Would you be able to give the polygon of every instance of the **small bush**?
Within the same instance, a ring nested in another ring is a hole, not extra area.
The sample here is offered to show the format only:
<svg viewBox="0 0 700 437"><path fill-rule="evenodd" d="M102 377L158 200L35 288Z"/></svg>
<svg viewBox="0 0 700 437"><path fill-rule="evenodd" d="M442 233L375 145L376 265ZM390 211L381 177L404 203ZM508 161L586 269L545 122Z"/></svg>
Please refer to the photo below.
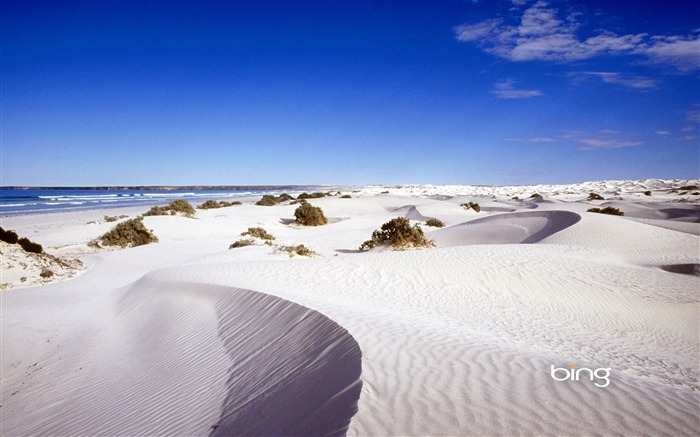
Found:
<svg viewBox="0 0 700 437"><path fill-rule="evenodd" d="M366 241L360 246L360 250L368 250L381 245L388 245L395 249L402 249L414 247L429 247L434 246L433 242L425 238L422 230L418 224L411 226L409 220L403 217L397 217L383 224L380 230L375 230L372 235L371 239Z"/></svg>
<svg viewBox="0 0 700 437"><path fill-rule="evenodd" d="M290 246L282 246L278 248L281 251L289 253L291 255L295 254L301 256L311 257L318 254L305 246L306 245L301 244L300 245Z"/></svg>
<svg viewBox="0 0 700 437"><path fill-rule="evenodd" d="M441 228L442 228L445 226L443 222L438 219L434 218L432 218L427 221L426 222L426 226Z"/></svg>
<svg viewBox="0 0 700 437"><path fill-rule="evenodd" d="M324 215L322 209L319 207L315 207L308 203L305 203L297 208L294 213L297 223L306 226L315 226L324 225L328 223L327 219Z"/></svg>
<svg viewBox="0 0 700 437"><path fill-rule="evenodd" d="M277 197L277 202L279 203L291 200L294 200L294 197L286 193L283 193Z"/></svg>
<svg viewBox="0 0 700 437"><path fill-rule="evenodd" d="M255 203L255 205L264 206L273 206L278 204L277 199L275 196L271 195L263 195L261 199Z"/></svg>
<svg viewBox="0 0 700 437"><path fill-rule="evenodd" d="M244 236L248 235L265 240L272 241L270 240L275 240L275 237L270 234L265 230L261 227L251 227L246 231L240 234Z"/></svg>
<svg viewBox="0 0 700 437"><path fill-rule="evenodd" d="M650 191L645 191L643 194L646 196L651 196L652 194L652 192Z"/></svg>
<svg viewBox="0 0 700 437"><path fill-rule="evenodd" d="M187 217L192 217L196 214L196 210L194 208L190 203L183 199L177 199L164 206L153 206L150 210L143 214L143 216L152 216L171 215L175 215L181 213Z"/></svg>
<svg viewBox="0 0 700 437"><path fill-rule="evenodd" d="M106 246L133 247L157 242L158 238L147 229L143 223L143 218L139 217L122 222L116 225L113 229L106 233L98 239L101 244Z"/></svg>
<svg viewBox="0 0 700 437"><path fill-rule="evenodd" d="M622 216L623 216L625 213L621 211L617 208L611 207L606 207L604 208L591 208L586 211L589 212L613 215Z"/></svg>
<svg viewBox="0 0 700 437"><path fill-rule="evenodd" d="M388 191L383 191L378 194L390 194L390 192Z"/></svg>
<svg viewBox="0 0 700 437"><path fill-rule="evenodd" d="M0 229L0 240L6 242L10 244L17 244L19 239L18 234L13 231L9 230L4 230L1 226Z"/></svg>
<svg viewBox="0 0 700 437"><path fill-rule="evenodd" d="M104 216L104 218L103 218L105 222L114 222L118 220L120 218L116 216Z"/></svg>
<svg viewBox="0 0 700 437"><path fill-rule="evenodd" d="M306 193L303 193L297 196L297 199L312 199L325 197L331 194L328 193L320 192L315 192L310 194Z"/></svg>
<svg viewBox="0 0 700 437"><path fill-rule="evenodd" d="M54 272L51 270L47 268L43 268L40 274L40 277L45 278L50 278L54 276Z"/></svg>
<svg viewBox="0 0 700 437"><path fill-rule="evenodd" d="M348 199L352 198L352 196L348 194L340 196L340 198L344 199Z"/></svg>
<svg viewBox="0 0 700 437"><path fill-rule="evenodd" d="M471 202L467 202L469 203L465 203L461 204L461 206L468 210L471 209L478 213L479 212L481 211L480 205L477 203Z"/></svg>
<svg viewBox="0 0 700 437"><path fill-rule="evenodd" d="M38 253L43 253L43 248L40 244L36 243L33 242L26 238L21 238L18 240L18 244L27 252L35 253L40 254Z"/></svg>
<svg viewBox="0 0 700 437"><path fill-rule="evenodd" d="M223 207L222 203L215 200L208 200L204 202L197 208L202 209L215 209Z"/></svg>
<svg viewBox="0 0 700 437"><path fill-rule="evenodd" d="M678 188L678 190L687 191L697 190L700 189L698 186L694 185L687 185L689 186L685 186Z"/></svg>
<svg viewBox="0 0 700 437"><path fill-rule="evenodd" d="M538 193L535 193L530 196L531 199L535 199L540 198L541 200L542 196Z"/></svg>
<svg viewBox="0 0 700 437"><path fill-rule="evenodd" d="M298 199L290 202L290 205L301 204L308 204L308 201L305 199Z"/></svg>
<svg viewBox="0 0 700 437"><path fill-rule="evenodd" d="M254 241L251 239L241 239L229 245L229 249L231 249L249 246L254 244Z"/></svg>
<svg viewBox="0 0 700 437"><path fill-rule="evenodd" d="M590 193L587 200L589 201L596 200L605 200L603 197L598 194L594 193Z"/></svg>

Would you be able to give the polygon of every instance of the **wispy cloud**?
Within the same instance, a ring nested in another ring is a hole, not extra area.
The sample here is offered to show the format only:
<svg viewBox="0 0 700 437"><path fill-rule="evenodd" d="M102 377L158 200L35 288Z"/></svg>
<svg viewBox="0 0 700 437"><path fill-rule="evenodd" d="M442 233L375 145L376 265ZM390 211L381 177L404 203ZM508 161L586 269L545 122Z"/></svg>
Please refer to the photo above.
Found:
<svg viewBox="0 0 700 437"><path fill-rule="evenodd" d="M492 93L498 97L504 99L522 99L535 97L543 95L542 90L532 89L515 89L516 82L512 80L504 80L495 84Z"/></svg>
<svg viewBox="0 0 700 437"><path fill-rule="evenodd" d="M475 43L485 51L499 57L512 61L522 61L539 60L565 62L592 58L601 55L638 55L644 57L648 62L673 66L679 70L684 71L700 68L700 34L667 36L656 36L645 33L621 35L602 29L597 35L586 38L582 38L577 35L580 25L577 15L571 14L564 18L559 18L559 11L544 1L538 1L523 11L518 23L508 22L501 18L490 19L476 23L460 25L454 28L456 40ZM513 4L520 5L523 3L518 1Z"/></svg>
<svg viewBox="0 0 700 437"><path fill-rule="evenodd" d="M627 77L620 73L614 72L586 72L582 74L599 78L605 83L624 86L625 87L636 89L649 89L657 87L657 82L654 80L643 76Z"/></svg>
<svg viewBox="0 0 700 437"><path fill-rule="evenodd" d="M506 140L511 141L517 142L532 143L550 143L558 141L558 139L549 137L532 137L528 138L509 138Z"/></svg>
<svg viewBox="0 0 700 437"><path fill-rule="evenodd" d="M657 130L655 133L658 135L663 136L667 136L672 135L672 132L667 130Z"/></svg>
<svg viewBox="0 0 700 437"><path fill-rule="evenodd" d="M638 141L630 141L615 139L586 138L578 138L573 140L575 141L584 145L584 146L577 148L580 150L610 149L633 147L639 146L645 143Z"/></svg>

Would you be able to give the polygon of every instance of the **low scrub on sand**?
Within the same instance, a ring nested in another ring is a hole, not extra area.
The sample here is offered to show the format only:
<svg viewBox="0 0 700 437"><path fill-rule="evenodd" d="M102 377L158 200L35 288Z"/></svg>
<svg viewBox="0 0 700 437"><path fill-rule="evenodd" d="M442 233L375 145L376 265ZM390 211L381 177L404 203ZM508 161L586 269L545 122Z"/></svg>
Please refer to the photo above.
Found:
<svg viewBox="0 0 700 437"><path fill-rule="evenodd" d="M291 200L294 200L294 197L286 193L283 193L276 197L278 203L280 203Z"/></svg>
<svg viewBox="0 0 700 437"><path fill-rule="evenodd" d="M591 208L586 211L596 213L612 215L623 216L625 212L623 212L617 208L611 207L607 207L603 208Z"/></svg>
<svg viewBox="0 0 700 437"><path fill-rule="evenodd" d="M543 196L538 193L535 193L530 196L531 199L539 199L537 198L541 199L542 197Z"/></svg>
<svg viewBox="0 0 700 437"><path fill-rule="evenodd" d="M339 197L343 199L348 199L352 198L352 196L348 194L346 194Z"/></svg>
<svg viewBox="0 0 700 437"><path fill-rule="evenodd" d="M250 239L241 239L229 245L229 249L231 249L249 246L254 244L254 240Z"/></svg>
<svg viewBox="0 0 700 437"><path fill-rule="evenodd" d="M647 191L644 192L644 195L647 196L651 196L652 194L652 192L647 190Z"/></svg>
<svg viewBox="0 0 700 437"><path fill-rule="evenodd" d="M432 218L426 221L426 226L441 228L442 228L445 226L443 222L438 219L434 218Z"/></svg>
<svg viewBox="0 0 700 437"><path fill-rule="evenodd" d="M590 193L587 200L589 201L596 200L605 200L603 197L598 194L594 193Z"/></svg>
<svg viewBox="0 0 700 437"><path fill-rule="evenodd" d="M324 225L328 223L328 221L320 207L315 207L308 203L304 203L296 209L294 213L295 217L297 223L304 226L315 226Z"/></svg>
<svg viewBox="0 0 700 437"><path fill-rule="evenodd" d="M181 214L187 217L192 217L196 214L196 210L194 208L190 203L183 199L177 199L164 206L153 206L150 210L143 214L143 216L150 216L173 215Z"/></svg>
<svg viewBox="0 0 700 437"><path fill-rule="evenodd" d="M461 204L461 206L468 210L471 209L478 213L479 212L481 211L480 205L478 203L472 202L467 202L469 203L465 203Z"/></svg>
<svg viewBox="0 0 700 437"><path fill-rule="evenodd" d="M255 203L255 205L262 206L273 206L278 204L277 199L275 196L271 195L263 195L261 199Z"/></svg>
<svg viewBox="0 0 700 437"><path fill-rule="evenodd" d="M144 226L142 217L138 217L133 219L122 222L118 224L111 230L100 237L95 242L97 246L118 246L123 248L128 247L133 247L158 242L158 238L149 230Z"/></svg>
<svg viewBox="0 0 700 437"><path fill-rule="evenodd" d="M403 249L414 248L433 247L434 243L430 240L426 239L422 230L418 224L411 226L409 220L404 217L397 217L383 224L380 229L373 232L371 239L366 241L360 246L359 250L368 250L379 246L386 245L394 249Z"/></svg>
<svg viewBox="0 0 700 437"><path fill-rule="evenodd" d="M239 201L233 201L231 202L225 201L207 200L197 207L200 209L215 209L224 207L228 207L236 205L239 205L243 204Z"/></svg>
<svg viewBox="0 0 700 437"><path fill-rule="evenodd" d="M275 240L275 237L270 234L265 230L261 227L249 227L247 231L241 233L241 236L249 236L269 241Z"/></svg>
<svg viewBox="0 0 700 437"><path fill-rule="evenodd" d="M277 250L288 253L291 256L295 255L304 256L308 257L317 256L318 254L302 244L297 245L281 246Z"/></svg>
<svg viewBox="0 0 700 437"><path fill-rule="evenodd" d="M689 191L696 190L700 189L698 186L694 185L689 185L687 186L683 186L679 188L678 189L678 190L685 191Z"/></svg>
<svg viewBox="0 0 700 437"><path fill-rule="evenodd" d="M301 200L302 199L311 199L320 198L328 196L331 196L331 193L317 192L313 192L315 193L303 193L297 196L297 199Z"/></svg>
<svg viewBox="0 0 700 437"><path fill-rule="evenodd" d="M17 233L11 230L5 230L0 226L0 240L10 244L18 244L25 252L36 253L38 254L43 253L43 248L40 244L30 241L27 237L20 238Z"/></svg>

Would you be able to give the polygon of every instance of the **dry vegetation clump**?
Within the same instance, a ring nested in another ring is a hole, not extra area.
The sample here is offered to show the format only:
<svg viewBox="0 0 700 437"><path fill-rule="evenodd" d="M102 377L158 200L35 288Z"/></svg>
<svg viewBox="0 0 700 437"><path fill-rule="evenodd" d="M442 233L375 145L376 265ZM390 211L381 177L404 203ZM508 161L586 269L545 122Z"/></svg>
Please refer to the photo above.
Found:
<svg viewBox="0 0 700 437"><path fill-rule="evenodd" d="M539 199L537 198L541 199L542 197L543 196L538 193L535 193L530 196L531 199Z"/></svg>
<svg viewBox="0 0 700 437"><path fill-rule="evenodd" d="M469 203L464 203L459 206L461 206L468 210L471 209L478 213L479 212L481 211L480 205L478 203L472 202L467 202Z"/></svg>
<svg viewBox="0 0 700 437"><path fill-rule="evenodd" d="M114 222L118 220L120 218L116 216L107 216L105 215L103 219L104 219L105 222Z"/></svg>
<svg viewBox="0 0 700 437"><path fill-rule="evenodd" d="M383 224L380 230L375 230L372 234L372 238L366 241L360 246L359 250L368 250L383 245L387 245L395 249L400 249L430 247L434 246L433 242L426 239L422 230L418 224L411 226L409 220L404 217L397 217Z"/></svg>
<svg viewBox="0 0 700 437"><path fill-rule="evenodd" d="M178 199L171 202L167 205L161 206L153 206L150 210L143 214L144 217L147 216L176 215L180 213L187 217L192 217L196 214L196 210L194 208L189 202L183 199Z"/></svg>
<svg viewBox="0 0 700 437"><path fill-rule="evenodd" d="M241 236L248 236L248 235L253 237L258 238L269 241L275 240L275 237L270 234L265 230L261 227L249 227L247 231L241 233Z"/></svg>
<svg viewBox="0 0 700 437"><path fill-rule="evenodd" d="M308 203L304 203L296 209L294 213L296 221L298 224L306 226L316 226L328 224L328 220L323 213L322 209L319 207L315 207Z"/></svg>
<svg viewBox="0 0 700 437"><path fill-rule="evenodd" d="M275 196L271 195L263 195L261 199L255 203L255 205L264 206L273 206L278 204L277 199Z"/></svg>
<svg viewBox="0 0 700 437"><path fill-rule="evenodd" d="M229 249L231 249L249 246L254 244L254 240L250 239L241 239L229 245Z"/></svg>
<svg viewBox="0 0 700 437"><path fill-rule="evenodd" d="M647 192L646 190L643 194L646 196L651 196L652 194L652 192L647 190Z"/></svg>
<svg viewBox="0 0 700 437"><path fill-rule="evenodd" d="M678 190L685 191L689 191L696 190L700 189L697 185L690 185L686 186L679 187Z"/></svg>
<svg viewBox="0 0 700 437"><path fill-rule="evenodd" d="M26 252L39 254L44 253L42 245L31 241L27 237L20 238L16 232L9 230L5 230L0 226L0 240L5 242L9 244L17 244Z"/></svg>
<svg viewBox="0 0 700 437"><path fill-rule="evenodd" d="M298 199L290 202L290 205L301 204L308 204L308 201L305 199Z"/></svg>
<svg viewBox="0 0 700 437"><path fill-rule="evenodd" d="M303 193L297 196L297 199L301 200L302 199L311 199L320 198L333 195L330 193L319 192L315 192L310 194L308 193Z"/></svg>
<svg viewBox="0 0 700 437"><path fill-rule="evenodd" d="M445 226L443 222L438 219L434 218L432 218L426 221L426 226L441 228L442 228Z"/></svg>
<svg viewBox="0 0 700 437"><path fill-rule="evenodd" d="M586 211L596 213L612 215L623 216L624 212L620 211L618 208L611 207L607 207L603 208L591 208Z"/></svg>
<svg viewBox="0 0 700 437"><path fill-rule="evenodd" d="M142 217L138 217L133 219L122 222L118 224L111 230L100 237L94 242L96 247L105 246L133 247L158 242L158 238L149 230L144 226Z"/></svg>
<svg viewBox="0 0 700 437"><path fill-rule="evenodd" d="M294 200L294 197L286 193L283 193L278 196L277 197L277 202L280 203L291 200Z"/></svg>
<svg viewBox="0 0 700 437"><path fill-rule="evenodd" d="M310 257L319 255L317 253L308 248L302 244L297 245L283 246L278 247L278 250L290 254L290 256L296 255Z"/></svg>
<svg viewBox="0 0 700 437"><path fill-rule="evenodd" d="M603 197L598 194L594 193L590 193L587 200L589 201L596 200L605 200Z"/></svg>
<svg viewBox="0 0 700 437"><path fill-rule="evenodd" d="M348 194L346 194L339 197L343 199L348 199L352 198L352 196Z"/></svg>
<svg viewBox="0 0 700 437"><path fill-rule="evenodd" d="M236 205L240 205L243 204L239 201L235 201L229 202L225 201L207 200L197 207L200 209L215 209L224 207L228 207Z"/></svg>

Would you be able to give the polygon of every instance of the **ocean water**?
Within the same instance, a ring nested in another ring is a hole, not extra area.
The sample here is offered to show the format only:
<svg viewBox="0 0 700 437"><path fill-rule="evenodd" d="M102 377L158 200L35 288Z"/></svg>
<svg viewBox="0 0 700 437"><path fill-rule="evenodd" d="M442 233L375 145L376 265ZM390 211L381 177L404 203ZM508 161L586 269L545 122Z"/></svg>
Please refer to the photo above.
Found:
<svg viewBox="0 0 700 437"><path fill-rule="evenodd" d="M176 199L184 199L195 205L207 199L223 200L267 194L281 194L283 190L274 189L264 190L253 189L249 190L139 190L72 189L0 189L0 216L72 211L79 210L112 208L119 207L142 206L149 207L154 205L165 204Z"/></svg>

